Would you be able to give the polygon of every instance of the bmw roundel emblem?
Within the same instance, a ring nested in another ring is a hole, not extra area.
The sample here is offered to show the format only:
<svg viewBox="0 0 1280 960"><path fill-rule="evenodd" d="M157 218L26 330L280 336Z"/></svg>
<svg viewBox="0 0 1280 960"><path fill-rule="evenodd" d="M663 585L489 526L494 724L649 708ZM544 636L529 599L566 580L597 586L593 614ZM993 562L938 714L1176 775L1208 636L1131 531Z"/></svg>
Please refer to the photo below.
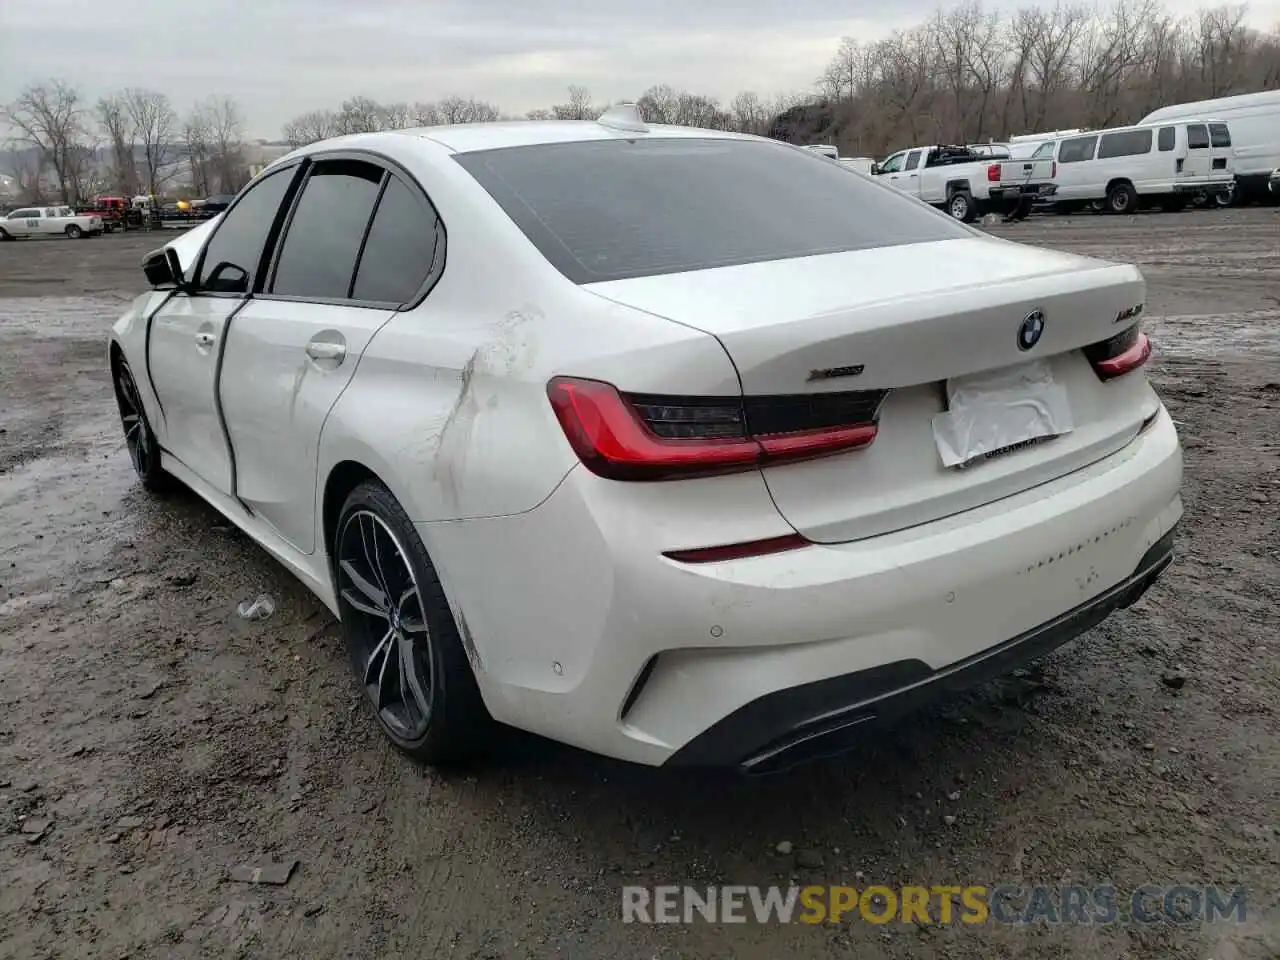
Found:
<svg viewBox="0 0 1280 960"><path fill-rule="evenodd" d="M1017 341L1019 349L1024 351L1029 350L1037 344L1043 333L1045 325L1045 317L1042 311L1036 310L1026 316L1020 324L1017 334Z"/></svg>

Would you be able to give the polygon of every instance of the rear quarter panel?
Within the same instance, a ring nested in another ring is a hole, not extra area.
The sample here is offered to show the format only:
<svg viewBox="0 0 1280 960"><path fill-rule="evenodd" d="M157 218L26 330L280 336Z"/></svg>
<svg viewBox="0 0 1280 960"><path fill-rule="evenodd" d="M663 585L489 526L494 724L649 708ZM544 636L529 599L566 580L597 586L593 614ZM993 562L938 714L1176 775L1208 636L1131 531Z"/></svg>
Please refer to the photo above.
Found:
<svg viewBox="0 0 1280 960"><path fill-rule="evenodd" d="M720 344L708 334L604 300L576 286L552 268L482 188L439 145L408 137L398 160L415 176L438 210L447 232L446 264L439 281L419 307L399 313L380 330L366 348L350 385L336 403L322 430L317 496L321 496L330 471L344 461L360 462L385 480L415 523L516 515L532 509L548 497L577 461L546 398L547 381L559 374L603 379L633 391L680 392L682 384L697 382L705 393L739 392L735 372Z"/></svg>

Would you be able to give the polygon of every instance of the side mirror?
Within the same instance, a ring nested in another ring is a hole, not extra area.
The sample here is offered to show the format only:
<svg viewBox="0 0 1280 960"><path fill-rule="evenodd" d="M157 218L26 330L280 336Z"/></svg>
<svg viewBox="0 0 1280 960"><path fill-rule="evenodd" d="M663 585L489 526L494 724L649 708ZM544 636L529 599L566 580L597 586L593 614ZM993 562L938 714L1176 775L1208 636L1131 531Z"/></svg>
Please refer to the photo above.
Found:
<svg viewBox="0 0 1280 960"><path fill-rule="evenodd" d="M172 287L179 290L184 289L186 285L180 260L176 251L167 247L152 252L144 258L142 268L149 283L155 288L163 288Z"/></svg>
<svg viewBox="0 0 1280 960"><path fill-rule="evenodd" d="M880 167L878 163L873 162L870 167L870 174L874 176L875 175L879 175L880 171Z"/></svg>

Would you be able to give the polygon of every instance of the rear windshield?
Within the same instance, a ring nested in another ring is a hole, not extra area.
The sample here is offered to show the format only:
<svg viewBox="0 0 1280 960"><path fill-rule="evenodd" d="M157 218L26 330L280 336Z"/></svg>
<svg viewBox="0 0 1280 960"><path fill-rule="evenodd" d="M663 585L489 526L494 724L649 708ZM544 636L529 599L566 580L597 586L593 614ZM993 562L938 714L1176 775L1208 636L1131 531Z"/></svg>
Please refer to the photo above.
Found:
<svg viewBox="0 0 1280 960"><path fill-rule="evenodd" d="M764 261L966 237L973 234L953 220L818 155L776 143L708 138L592 141L515 147L457 155L456 160L482 184L540 252L575 284L665 274Z"/></svg>

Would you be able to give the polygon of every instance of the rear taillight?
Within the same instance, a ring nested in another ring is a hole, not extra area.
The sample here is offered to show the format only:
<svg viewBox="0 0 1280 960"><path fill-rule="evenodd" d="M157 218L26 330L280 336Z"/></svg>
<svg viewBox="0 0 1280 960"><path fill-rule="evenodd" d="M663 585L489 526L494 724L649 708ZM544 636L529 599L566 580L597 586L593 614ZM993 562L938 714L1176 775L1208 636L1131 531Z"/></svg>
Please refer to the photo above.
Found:
<svg viewBox="0 0 1280 960"><path fill-rule="evenodd" d="M996 163L988 166L986 173L988 182L999 182L1001 177L1001 169L1000 164Z"/></svg>
<svg viewBox="0 0 1280 960"><path fill-rule="evenodd" d="M1083 351L1100 379L1106 381L1122 376L1142 366L1151 355L1151 345L1148 337L1141 329L1140 324L1135 324L1120 333L1106 340L1086 346Z"/></svg>
<svg viewBox="0 0 1280 960"><path fill-rule="evenodd" d="M1057 171L1057 163L1055 159L1051 163L1051 179L1056 179Z"/></svg>
<svg viewBox="0 0 1280 960"><path fill-rule="evenodd" d="M597 475L618 480L662 480L736 472L772 464L817 458L867 446L876 438L878 409L887 391L879 390L821 394L754 397L680 397L620 393L613 385L600 381L557 376L548 385L549 399L569 442L584 465Z"/></svg>

